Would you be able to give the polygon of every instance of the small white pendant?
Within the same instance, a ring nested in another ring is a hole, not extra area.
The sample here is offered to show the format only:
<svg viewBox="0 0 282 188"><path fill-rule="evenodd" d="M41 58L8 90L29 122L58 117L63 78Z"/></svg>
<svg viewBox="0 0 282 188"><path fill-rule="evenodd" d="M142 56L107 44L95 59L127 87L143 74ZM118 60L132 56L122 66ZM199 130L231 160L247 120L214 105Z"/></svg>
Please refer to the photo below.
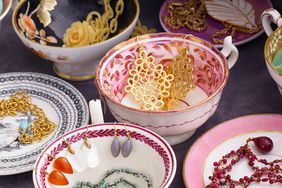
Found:
<svg viewBox="0 0 282 188"><path fill-rule="evenodd" d="M89 146L88 148L85 144L82 146L82 150L86 159L88 167L90 168L94 168L98 166L100 162L98 152L98 150L95 144L91 144L89 149Z"/></svg>
<svg viewBox="0 0 282 188"><path fill-rule="evenodd" d="M66 157L69 161L74 169L75 170L78 172L81 172L87 169L87 164L85 156L81 149L76 149L73 154L71 152L67 152Z"/></svg>

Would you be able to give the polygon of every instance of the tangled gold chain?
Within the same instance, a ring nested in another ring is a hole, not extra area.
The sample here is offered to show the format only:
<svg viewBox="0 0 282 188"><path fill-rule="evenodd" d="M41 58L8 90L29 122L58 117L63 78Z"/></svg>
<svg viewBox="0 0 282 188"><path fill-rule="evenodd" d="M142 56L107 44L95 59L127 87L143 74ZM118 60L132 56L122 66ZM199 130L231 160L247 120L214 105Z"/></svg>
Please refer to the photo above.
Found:
<svg viewBox="0 0 282 188"><path fill-rule="evenodd" d="M258 32L261 28L261 26L257 26L256 28L252 29L250 29L234 25L228 23L224 23L222 24L226 27L225 28L219 31L214 34L212 34L212 38L215 43L218 44L222 44L224 40L224 37L229 36L229 35L233 37L235 36L238 31L246 33L253 33Z"/></svg>
<svg viewBox="0 0 282 188"><path fill-rule="evenodd" d="M105 13L101 15L98 11L94 11L90 12L87 16L86 21L92 28L94 32L94 41L92 41L92 43L96 43L104 41L108 39L110 35L116 32L118 28L118 20L119 16L123 14L124 9L125 5L123 0L118 0L115 6L113 11L113 7L110 5L111 0L104 0L105 12Z"/></svg>
<svg viewBox="0 0 282 188"><path fill-rule="evenodd" d="M204 2L204 0L191 0L188 2L183 2L185 3L177 2L173 2L169 3L168 8L168 15L164 17L164 20L167 25L171 28L175 30L180 28L182 27L186 27L190 29L191 30L198 31L200 32L205 30L207 26L206 27L206 23L205 19L207 14Z"/></svg>
<svg viewBox="0 0 282 188"><path fill-rule="evenodd" d="M30 130L28 131L24 131L19 128L20 135L18 138L19 142L23 144L30 144L36 141L40 141L41 140L46 136L48 135L55 129L56 125L47 118L42 109L35 105L31 103L31 98L27 93L23 92L19 92L10 96L9 99L5 100L6 99L0 99L0 118L2 118L8 116L15 116L19 113L26 114L29 112L33 114L35 118L30 124L28 129Z"/></svg>
<svg viewBox="0 0 282 188"><path fill-rule="evenodd" d="M168 15L164 17L164 21L168 26L174 30L180 29L182 27L186 27L191 30L201 32L206 30L207 26L206 21L207 11L205 5L205 0L191 0L187 2L170 2L167 9ZM211 35L212 40L217 44L222 44L224 37L229 36L227 35L235 36L238 31L245 33L253 33L257 32L261 29L261 25L253 29L250 29L225 22L221 22L225 27L225 28Z"/></svg>

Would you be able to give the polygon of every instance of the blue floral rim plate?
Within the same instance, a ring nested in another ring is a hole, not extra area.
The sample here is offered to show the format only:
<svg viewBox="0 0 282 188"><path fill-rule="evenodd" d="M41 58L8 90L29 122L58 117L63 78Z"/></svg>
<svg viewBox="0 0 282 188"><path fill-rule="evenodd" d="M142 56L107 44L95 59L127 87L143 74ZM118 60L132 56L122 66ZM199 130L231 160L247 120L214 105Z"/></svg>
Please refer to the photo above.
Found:
<svg viewBox="0 0 282 188"><path fill-rule="evenodd" d="M67 132L85 125L88 124L89 118L89 114L87 102L78 90L68 83L55 77L44 74L36 73L29 73L27 72L23 73L17 72L19 73L6 73L0 75L0 99L7 99L12 94L23 91L29 94L32 99L32 103L43 109L44 112L48 119L56 124L56 130L39 142L25 145L21 144L16 140L8 146L0 149L0 175L7 175L16 174L32 170L38 156L48 144L60 136ZM14 122L19 122L19 118L21 119L28 118L27 115L19 114L17 116L0 118L0 134L6 131L4 129L11 125L20 126Z"/></svg>

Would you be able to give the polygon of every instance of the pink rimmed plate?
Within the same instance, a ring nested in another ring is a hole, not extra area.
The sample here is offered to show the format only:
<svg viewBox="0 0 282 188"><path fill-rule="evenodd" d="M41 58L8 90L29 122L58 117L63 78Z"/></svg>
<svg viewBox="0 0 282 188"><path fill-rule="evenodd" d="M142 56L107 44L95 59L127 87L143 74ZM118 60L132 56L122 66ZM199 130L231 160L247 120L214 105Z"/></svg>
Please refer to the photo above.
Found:
<svg viewBox="0 0 282 188"><path fill-rule="evenodd" d="M207 28L205 31L201 32L193 31L185 27L179 28L181 29L175 30L171 29L164 21L164 17L169 14L168 13L167 8L169 3L172 2L186 2L189 0L166 0L163 4L160 10L159 15L159 19L161 24L163 28L166 32L178 33L191 34L193 35L201 38L212 43L212 44L218 48L222 48L224 44L215 44L212 39L211 36L215 33L223 29L224 29L224 26L221 22L214 19L209 16L207 16L206 20ZM248 4L249 2L253 7L255 11L256 24L261 26L261 15L263 11L267 9L272 7L272 3L268 0L247 0ZM253 40L259 36L264 32L262 28L258 32L250 34L246 33L239 32L233 37L234 45L238 46L239 45L246 43Z"/></svg>
<svg viewBox="0 0 282 188"><path fill-rule="evenodd" d="M67 146L64 142L68 142L74 151L78 152L83 145L86 132L89 143L93 146L96 146L99 160L98 166L92 168L88 168L81 172L74 170L74 174L72 175L65 174L70 184L67 186L63 186L64 188L69 187L73 187L76 182L81 181L89 181L94 184L98 183L108 171L115 169L129 169L133 171L143 173L151 179L153 184L153 188L168 188L174 178L177 163L175 155L169 144L162 138L153 132L141 127L133 125L129 125L109 123L102 124L97 124L79 128L69 132L58 138L49 145L46 148L38 158L33 173L33 180L35 188L45 188L54 187L48 181L46 172L50 174L53 169L53 163L48 154L56 158L58 157L67 155ZM111 153L111 144L114 138L115 129L118 135L118 139L121 144L125 143L127 131L130 133L133 148L131 154L126 158L120 154L117 158L114 158ZM121 173L121 177L136 185L139 187L144 187L145 182L141 180L137 181L132 177L124 176L123 178ZM114 178L121 178L119 177L111 177Z"/></svg>
<svg viewBox="0 0 282 188"><path fill-rule="evenodd" d="M274 149L269 153L264 155L258 154L258 157L267 158L265 159L271 160L282 157L282 115L276 114L261 114L259 115L251 115L240 117L224 122L213 128L200 137L191 147L187 153L183 165L183 175L185 186L191 188L202 188L209 183L208 176L211 175L213 162L219 160L224 155L244 144L247 138L259 136L268 136L274 141ZM235 179L241 177L243 173L247 175L251 173L244 159L233 168L230 175ZM281 184L270 185L268 184L251 184L250 188L266 188L268 187L275 188L281 187Z"/></svg>

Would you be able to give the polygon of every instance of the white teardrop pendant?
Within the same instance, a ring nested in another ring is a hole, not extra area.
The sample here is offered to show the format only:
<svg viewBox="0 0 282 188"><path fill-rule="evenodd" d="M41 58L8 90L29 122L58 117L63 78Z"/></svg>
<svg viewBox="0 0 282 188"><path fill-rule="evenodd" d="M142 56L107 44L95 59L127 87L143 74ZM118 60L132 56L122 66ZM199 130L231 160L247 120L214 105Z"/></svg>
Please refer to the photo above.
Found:
<svg viewBox="0 0 282 188"><path fill-rule="evenodd" d="M98 152L97 146L94 144L90 144L88 140L86 139L84 144L82 148L82 150L86 159L88 167L90 168L94 168L98 166L100 162Z"/></svg>
<svg viewBox="0 0 282 188"><path fill-rule="evenodd" d="M74 151L74 149L71 153L70 150L67 152L66 157L69 161L74 169L75 170L78 172L81 172L87 169L87 163L86 158L82 150L82 149L79 148Z"/></svg>

